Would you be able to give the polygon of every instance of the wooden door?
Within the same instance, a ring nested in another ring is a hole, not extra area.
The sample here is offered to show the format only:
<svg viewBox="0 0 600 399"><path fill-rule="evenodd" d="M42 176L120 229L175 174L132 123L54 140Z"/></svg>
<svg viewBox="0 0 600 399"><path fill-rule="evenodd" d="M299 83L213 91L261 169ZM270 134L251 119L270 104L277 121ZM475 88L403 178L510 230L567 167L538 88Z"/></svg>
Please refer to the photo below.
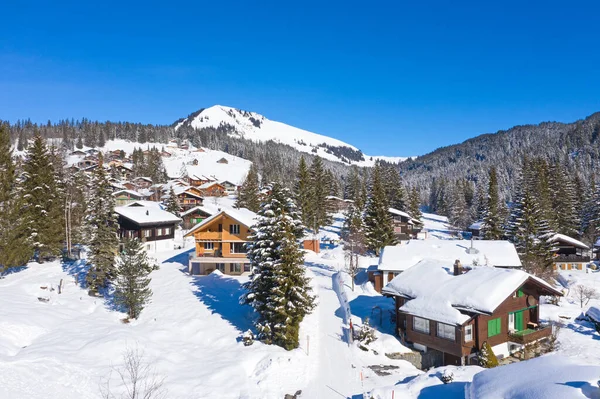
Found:
<svg viewBox="0 0 600 399"><path fill-rule="evenodd" d="M523 322L523 311L518 311L520 312L515 312L515 328L517 331L521 331L524 329Z"/></svg>

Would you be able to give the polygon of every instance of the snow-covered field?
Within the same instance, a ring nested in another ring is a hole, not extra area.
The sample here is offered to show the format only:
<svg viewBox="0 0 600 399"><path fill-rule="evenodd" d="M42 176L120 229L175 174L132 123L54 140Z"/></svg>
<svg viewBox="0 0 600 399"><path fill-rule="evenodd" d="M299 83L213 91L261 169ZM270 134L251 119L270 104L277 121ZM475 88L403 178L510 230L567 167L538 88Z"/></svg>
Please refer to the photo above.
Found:
<svg viewBox="0 0 600 399"><path fill-rule="evenodd" d="M0 279L0 398L100 398L100 384L110 376L112 387L117 390L122 388L113 369L121 366L123 352L128 348L141 348L159 377L163 377L168 398L280 398L301 390L300 398L361 398L366 391L374 398L464 398L466 388L476 392L487 392L480 384L488 380L482 377L476 386L468 385L481 370L477 367L445 367L422 372L407 362L388 358L385 354L409 351L393 336L392 301L375 292L364 271L358 274L353 292L350 277L344 271L344 253L340 245L317 254L306 252L306 267L319 302L316 310L301 323L300 348L290 351L256 342L248 348L241 343L241 334L252 327L252 309L237 302L247 277L228 277L216 272L209 276L190 276L185 273L188 255L193 243L188 241L184 249L159 254L160 269L152 273L153 299L138 319L126 325L121 321L125 316L102 299L90 297L80 284L83 276L83 262L65 265L55 262L42 264L32 263L25 268ZM600 338L588 322L574 320L581 312L578 303L573 303L572 289L559 307L548 304L542 306L542 318L561 320L567 325L560 332L559 354L582 364L598 364L600 357ZM350 322L358 330L368 317L378 339L362 350L350 338ZM600 273L563 272L570 287L580 283L600 288ZM321 236L336 240L343 222L342 215L336 215L334 225L323 228ZM440 232L448 222L432 215L428 224ZM440 378L447 369L454 375L454 383L444 385ZM360 263L364 268L377 262L375 258L361 257ZM59 295L57 289L61 279L65 282L63 292ZM221 199L223 206L229 206L230 199ZM514 397L484 395L477 398ZM589 303L599 305L598 299Z"/></svg>
<svg viewBox="0 0 600 399"><path fill-rule="evenodd" d="M434 214L430 213L423 213L422 220L424 224L423 230L427 233L427 238L430 239L432 238L437 239L455 239L456 237L455 230L449 222L447 217Z"/></svg>

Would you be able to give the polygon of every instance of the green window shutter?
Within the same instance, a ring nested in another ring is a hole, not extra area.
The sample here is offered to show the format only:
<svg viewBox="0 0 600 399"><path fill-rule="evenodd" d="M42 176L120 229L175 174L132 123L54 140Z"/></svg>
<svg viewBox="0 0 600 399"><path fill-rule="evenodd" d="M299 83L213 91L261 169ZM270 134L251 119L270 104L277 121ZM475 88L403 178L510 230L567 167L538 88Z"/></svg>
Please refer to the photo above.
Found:
<svg viewBox="0 0 600 399"><path fill-rule="evenodd" d="M491 336L499 335L501 331L501 318L497 318L488 321L488 337L493 337Z"/></svg>
<svg viewBox="0 0 600 399"><path fill-rule="evenodd" d="M518 293L518 297L523 297L524 295L523 291L521 290L519 290Z"/></svg>

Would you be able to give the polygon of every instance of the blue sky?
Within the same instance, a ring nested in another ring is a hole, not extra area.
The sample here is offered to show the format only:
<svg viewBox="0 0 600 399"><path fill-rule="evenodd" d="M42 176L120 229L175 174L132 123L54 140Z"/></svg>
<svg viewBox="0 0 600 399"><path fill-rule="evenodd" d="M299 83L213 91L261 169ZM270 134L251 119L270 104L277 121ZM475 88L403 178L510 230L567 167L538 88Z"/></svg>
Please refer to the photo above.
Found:
<svg viewBox="0 0 600 399"><path fill-rule="evenodd" d="M346 141L373 155L416 155L484 133L522 124L552 120L570 122L600 110L600 35L597 22L600 6L597 2L519 1L485 2L425 2L385 1L362 2L314 1L291 2L261 1L129 2L4 2L0 30L0 119L14 121L22 117L42 122L70 117L168 124L200 108L220 104L258 112L269 118Z"/></svg>

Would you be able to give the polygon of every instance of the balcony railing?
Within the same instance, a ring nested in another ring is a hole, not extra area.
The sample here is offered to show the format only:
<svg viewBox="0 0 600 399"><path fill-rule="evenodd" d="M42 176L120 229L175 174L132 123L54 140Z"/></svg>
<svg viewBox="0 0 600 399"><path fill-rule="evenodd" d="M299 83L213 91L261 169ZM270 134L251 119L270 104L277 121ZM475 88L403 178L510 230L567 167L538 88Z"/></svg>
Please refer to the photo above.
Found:
<svg viewBox="0 0 600 399"><path fill-rule="evenodd" d="M535 329L530 329L530 328L517 332L509 333L509 340L516 343L521 344L528 344L544 338L549 337L552 333L552 326L546 326Z"/></svg>
<svg viewBox="0 0 600 399"><path fill-rule="evenodd" d="M568 254L558 254L554 259L555 262L589 262L591 261L591 257L586 255Z"/></svg>

